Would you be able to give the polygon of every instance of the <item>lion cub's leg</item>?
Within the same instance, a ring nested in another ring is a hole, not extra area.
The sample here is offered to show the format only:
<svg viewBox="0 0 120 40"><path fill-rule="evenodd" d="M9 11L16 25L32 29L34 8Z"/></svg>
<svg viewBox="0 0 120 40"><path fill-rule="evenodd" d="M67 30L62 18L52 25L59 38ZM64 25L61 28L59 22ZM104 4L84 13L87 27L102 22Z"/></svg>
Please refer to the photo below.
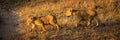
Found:
<svg viewBox="0 0 120 40"><path fill-rule="evenodd" d="M50 21L50 24L57 28L57 31L59 31L59 26L52 21Z"/></svg>
<svg viewBox="0 0 120 40"><path fill-rule="evenodd" d="M87 26L89 29L91 26L91 17L88 17Z"/></svg>
<svg viewBox="0 0 120 40"><path fill-rule="evenodd" d="M59 27L56 23L55 25L54 19L52 15L47 15L47 19L49 20L49 23L57 28L57 31L59 31Z"/></svg>
<svg viewBox="0 0 120 40"><path fill-rule="evenodd" d="M43 25L39 19L38 17L34 22L35 25L40 28L44 31L46 31L46 30Z"/></svg>
<svg viewBox="0 0 120 40"><path fill-rule="evenodd" d="M98 18L94 18L95 22L96 22L96 26L99 26L99 20L96 19Z"/></svg>

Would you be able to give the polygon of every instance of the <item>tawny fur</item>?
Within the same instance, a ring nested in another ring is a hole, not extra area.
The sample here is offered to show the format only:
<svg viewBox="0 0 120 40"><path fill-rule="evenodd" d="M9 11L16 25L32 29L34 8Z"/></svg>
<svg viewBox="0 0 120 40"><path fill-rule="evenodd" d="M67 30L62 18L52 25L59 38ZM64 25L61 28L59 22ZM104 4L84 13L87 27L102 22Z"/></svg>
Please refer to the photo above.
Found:
<svg viewBox="0 0 120 40"><path fill-rule="evenodd" d="M91 25L91 21L96 17L94 16L98 16L97 15L94 10L90 9L70 9L72 8L66 10L68 11L65 13L67 17L68 16L77 15L81 17L83 19L87 20L87 26L89 29ZM98 25L98 20L96 25L97 27Z"/></svg>
<svg viewBox="0 0 120 40"><path fill-rule="evenodd" d="M47 31L46 30L44 26L44 24L49 24L55 26L59 32L59 27L56 23L55 25L54 19L52 15L44 15L46 16L37 17L33 17L27 20L27 24L30 25L31 23L32 27L32 30L36 25L39 29L40 27L43 31Z"/></svg>

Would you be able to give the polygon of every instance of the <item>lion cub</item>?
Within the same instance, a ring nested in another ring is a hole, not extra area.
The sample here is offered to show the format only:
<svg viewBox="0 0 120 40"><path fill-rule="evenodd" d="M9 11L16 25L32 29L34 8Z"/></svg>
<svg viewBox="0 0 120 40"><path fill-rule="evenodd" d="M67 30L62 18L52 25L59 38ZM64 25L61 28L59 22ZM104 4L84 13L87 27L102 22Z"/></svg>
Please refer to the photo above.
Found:
<svg viewBox="0 0 120 40"><path fill-rule="evenodd" d="M90 28L92 21L95 17L96 15L97 17L97 13L95 13L95 11L91 9L74 9L70 8L66 10L68 11L64 14L67 16L73 16L77 15L82 18L82 19L87 20L87 27ZM98 22L99 21L95 20L97 22L96 26L98 26Z"/></svg>
<svg viewBox="0 0 120 40"><path fill-rule="evenodd" d="M44 31L46 31L45 26L44 28L44 24L49 24L55 26L59 32L59 27L56 23L55 25L54 19L52 15L44 15L46 16L35 17L31 17L31 18L27 20L27 24L30 25L31 24L32 25L32 29L36 27L40 28Z"/></svg>

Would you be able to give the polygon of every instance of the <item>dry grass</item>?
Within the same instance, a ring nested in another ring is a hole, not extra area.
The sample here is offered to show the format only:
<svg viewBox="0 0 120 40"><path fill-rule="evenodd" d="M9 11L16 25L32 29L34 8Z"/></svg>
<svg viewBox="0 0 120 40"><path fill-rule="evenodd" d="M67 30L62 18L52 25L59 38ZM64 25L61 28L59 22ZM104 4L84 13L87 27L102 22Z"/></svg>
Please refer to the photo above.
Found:
<svg viewBox="0 0 120 40"><path fill-rule="evenodd" d="M33 1L33 0L29 2L26 2L28 3L22 5L21 7L20 5L18 9L16 6L15 10L16 8L16 14L19 18L20 24L19 22L20 34L21 36L18 37L18 39L30 40L34 39L39 40L68 40L66 39L75 40L104 40L102 39L109 40L117 40L117 39L119 40L120 36L115 36L115 34L113 32L107 33L99 33L95 31L96 29L94 28L104 27L102 28L106 27L101 25L105 25L107 26L112 25L119 25L120 21L120 5L119 0L73 0L75 1L71 0L58 0L60 1L52 0L39 0ZM58 33L55 29L51 24L43 24L47 31L48 32L45 32L41 33L41 30L39 28L35 28L31 30L31 25L25 25L27 24L27 20L31 17L28 16L35 17L42 16L44 15L52 15L56 18L54 18L55 23L59 25L60 26L60 30ZM86 13L93 13L98 14L95 16L93 15L94 20L93 18L92 20L90 17L91 21L91 25L92 25L90 30L85 30L88 28L85 28L87 24L88 19L86 18L90 18L85 16L92 16L90 15L92 14L88 15L83 16L87 19L82 20L82 19L83 18L78 15L71 15L72 11L70 11L71 9L75 9L73 8L78 9L83 9L87 11ZM96 25L95 19L97 19L99 24L98 27L94 26L95 25ZM94 12L86 10L88 9L90 9L94 10ZM68 7L69 8L71 8L69 11ZM117 35L120 35L119 32ZM105 31L103 30L99 32ZM118 32L117 30L114 32ZM118 30L120 30L119 28ZM113 31L112 29L111 31Z"/></svg>

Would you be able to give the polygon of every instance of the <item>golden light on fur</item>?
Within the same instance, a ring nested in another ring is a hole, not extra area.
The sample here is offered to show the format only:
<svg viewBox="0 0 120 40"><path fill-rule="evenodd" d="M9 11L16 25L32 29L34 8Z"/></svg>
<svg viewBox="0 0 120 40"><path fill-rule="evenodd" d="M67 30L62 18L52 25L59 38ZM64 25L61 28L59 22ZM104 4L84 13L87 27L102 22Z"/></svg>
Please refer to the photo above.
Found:
<svg viewBox="0 0 120 40"><path fill-rule="evenodd" d="M57 28L58 32L59 31L59 27L54 21L54 17L51 15L45 15L47 16L42 16L41 19L45 24L49 24Z"/></svg>
<svg viewBox="0 0 120 40"><path fill-rule="evenodd" d="M67 16L71 16L72 14L72 8L67 8L65 15Z"/></svg>

